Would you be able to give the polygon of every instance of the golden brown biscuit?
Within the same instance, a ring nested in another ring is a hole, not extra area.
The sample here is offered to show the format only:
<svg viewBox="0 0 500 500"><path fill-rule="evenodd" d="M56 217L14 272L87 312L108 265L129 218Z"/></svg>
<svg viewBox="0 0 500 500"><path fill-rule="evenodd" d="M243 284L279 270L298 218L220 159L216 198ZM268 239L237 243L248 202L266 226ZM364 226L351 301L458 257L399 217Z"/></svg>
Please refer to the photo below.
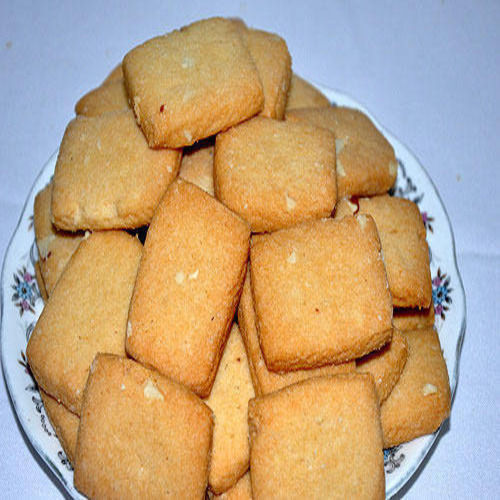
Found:
<svg viewBox="0 0 500 500"><path fill-rule="evenodd" d="M218 135L216 139L214 167L215 192L218 199L249 222L253 232L270 231L296 224L304 220L329 216L335 205L336 200L335 155L334 136L326 130L304 124L284 122L261 117L257 117Z"/></svg>
<svg viewBox="0 0 500 500"><path fill-rule="evenodd" d="M250 472L246 472L232 488L223 493L219 495L209 495L212 499L217 500L252 500L252 492L251 487Z"/></svg>
<svg viewBox="0 0 500 500"><path fill-rule="evenodd" d="M401 333L408 343L409 353L408 360L399 380L388 398L381 406L381 417L384 440L384 447L392 447L420 436L434 432L449 415L451 402L449 381L447 369L442 353L437 332L432 328L425 328Z"/></svg>
<svg viewBox="0 0 500 500"><path fill-rule="evenodd" d="M389 341L392 335L392 305L376 227L371 217L363 215L356 217L346 217L339 221L328 219L308 222L270 234L253 236L251 247L251 283L257 317L260 342L267 367L274 371L290 370L315 367L330 363L341 363L364 355L380 347Z"/></svg>
<svg viewBox="0 0 500 500"><path fill-rule="evenodd" d="M371 374L373 377L378 398L381 404L387 398L399 379L408 358L408 346L403 336L398 330L394 330L391 341L380 349L362 357L356 361L356 368L358 372Z"/></svg>
<svg viewBox="0 0 500 500"><path fill-rule="evenodd" d="M203 398L209 395L237 305L246 269L250 232L247 224L212 197L194 185L178 179L171 185L160 203L149 228L130 308L127 337L127 352L138 361L154 367L164 374L185 384Z"/></svg>
<svg viewBox="0 0 500 500"><path fill-rule="evenodd" d="M293 72L291 80L286 107L287 112L292 109L311 107L326 107L330 106L330 102L328 98L314 86L294 73Z"/></svg>
<svg viewBox="0 0 500 500"><path fill-rule="evenodd" d="M254 29L250 29L243 32L243 37L252 58L255 64L261 80L264 94L264 107L260 114L262 116L281 120L284 116L291 77L291 57L286 44L285 40L276 34Z"/></svg>
<svg viewBox="0 0 500 500"><path fill-rule="evenodd" d="M397 164L394 151L390 144L367 116L358 110L344 107L330 106L331 107L298 109L287 112L286 119L295 122L306 122L329 130L334 133L336 140L336 158L338 197L351 196L364 196L385 193L394 185L397 173Z"/></svg>
<svg viewBox="0 0 500 500"><path fill-rule="evenodd" d="M426 231L417 205L409 200L385 195L368 198L363 198L351 201L344 199L337 204L335 218L338 219L347 213L369 214L375 221L380 237L389 284L394 306L406 308L429 308L432 297L432 287L429 263L429 253L426 238ZM422 319L425 323L430 320L428 312L422 312Z"/></svg>
<svg viewBox="0 0 500 500"><path fill-rule="evenodd" d="M72 233L64 231L60 231L51 223L51 212L52 182L36 195L34 205L34 223L35 237L38 250L40 271L47 294L47 296L51 294L59 278L67 263L80 243L84 235L82 232Z"/></svg>
<svg viewBox="0 0 500 500"><path fill-rule="evenodd" d="M401 307L419 307L428 308L432 299L432 287L429 263L429 253L426 238L426 232L420 212L417 205L409 200L386 195L359 200L359 212L371 215L374 219L380 236L389 285L393 299L393 305Z"/></svg>
<svg viewBox="0 0 500 500"><path fill-rule="evenodd" d="M429 308L394 308L393 313L393 324L395 328L403 331L434 326L435 314L433 303L431 299L431 303Z"/></svg>
<svg viewBox="0 0 500 500"><path fill-rule="evenodd" d="M214 197L213 167L214 159L214 140L210 138L206 140L201 141L190 147L184 149L179 173L179 177L196 185Z"/></svg>
<svg viewBox="0 0 500 500"><path fill-rule="evenodd" d="M91 362L98 351L125 355L125 339L128 309L142 249L140 242L135 238L122 231L94 232L88 239L83 240L66 267L42 313L29 340L26 354L32 371L39 385L48 393L73 412L79 414L83 392Z"/></svg>
<svg viewBox="0 0 500 500"><path fill-rule="evenodd" d="M39 259L37 260L34 265L35 275L40 294L44 303L48 300L48 296L41 272Z"/></svg>
<svg viewBox="0 0 500 500"><path fill-rule="evenodd" d="M75 104L75 111L77 115L92 116L98 116L107 112L125 110L129 108L128 98L124 84L123 79L106 82L86 94Z"/></svg>
<svg viewBox="0 0 500 500"><path fill-rule="evenodd" d="M177 175L181 153L176 150L166 150L154 151L149 148L140 129L135 122L132 110L108 113L95 117L78 116L68 125L61 144L54 175L51 207L53 220L58 228L73 231L79 229L135 228L149 223L158 202L167 187Z"/></svg>
<svg viewBox="0 0 500 500"><path fill-rule="evenodd" d="M61 403L40 389L40 394L48 417L54 429L64 451L71 464L74 464L77 436L80 419L77 415L71 412Z"/></svg>
<svg viewBox="0 0 500 500"><path fill-rule="evenodd" d="M103 82L103 84L113 81L123 79L123 74L122 65L120 62L108 75Z"/></svg>
<svg viewBox="0 0 500 500"><path fill-rule="evenodd" d="M209 478L209 487L215 493L222 493L235 485L238 480L248 468L249 462L248 423L247 417L248 401L255 396L249 371L247 357L238 326L234 323L221 360L210 396L205 401L214 413L215 421Z"/></svg>
<svg viewBox="0 0 500 500"><path fill-rule="evenodd" d="M76 451L74 478L75 487L90 498L204 498L207 483L213 421L210 409L197 398L192 392L131 360L116 356L99 354L94 361L86 388Z"/></svg>
<svg viewBox="0 0 500 500"><path fill-rule="evenodd" d="M254 499L327 498L368 498L385 498L385 486L379 406L371 376L363 374L345 374L309 379L264 396L253 399L249 402L250 458L252 491Z"/></svg>
<svg viewBox="0 0 500 500"><path fill-rule="evenodd" d="M238 320L241 333L247 354L249 366L253 384L257 395L264 395L305 379L317 376L351 372L355 370L355 362L351 361L337 365L328 365L314 369L292 371L279 373L269 371L266 366L260 347L256 323L256 318L251 289L250 280L250 273L248 270L238 308Z"/></svg>
<svg viewBox="0 0 500 500"><path fill-rule="evenodd" d="M190 145L200 139L207 137L249 118L262 110L263 104L262 86L254 63L240 35L238 25L229 19L213 18L196 22L179 30L154 38L135 48L126 55L123 61L126 88L137 119L151 147L165 147L176 148Z"/></svg>

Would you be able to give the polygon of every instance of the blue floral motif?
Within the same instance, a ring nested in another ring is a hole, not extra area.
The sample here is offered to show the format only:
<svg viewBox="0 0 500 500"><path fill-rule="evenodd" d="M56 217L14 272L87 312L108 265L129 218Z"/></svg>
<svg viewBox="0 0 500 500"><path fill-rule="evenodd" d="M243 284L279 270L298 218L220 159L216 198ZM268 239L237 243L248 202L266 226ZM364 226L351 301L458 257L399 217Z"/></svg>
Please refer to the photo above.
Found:
<svg viewBox="0 0 500 500"><path fill-rule="evenodd" d="M449 306L452 302L451 293L453 290L450 286L450 277L441 272L440 268L438 268L437 275L433 278L432 283L433 290L432 291L433 302L436 315L440 316L444 320L445 318L445 312L449 310Z"/></svg>
<svg viewBox="0 0 500 500"><path fill-rule="evenodd" d="M20 315L21 316L28 311L35 314L34 308L36 299L40 297L40 294L34 276L27 269L25 265L13 275L14 282L11 286L14 291L12 296L12 300L19 309Z"/></svg>

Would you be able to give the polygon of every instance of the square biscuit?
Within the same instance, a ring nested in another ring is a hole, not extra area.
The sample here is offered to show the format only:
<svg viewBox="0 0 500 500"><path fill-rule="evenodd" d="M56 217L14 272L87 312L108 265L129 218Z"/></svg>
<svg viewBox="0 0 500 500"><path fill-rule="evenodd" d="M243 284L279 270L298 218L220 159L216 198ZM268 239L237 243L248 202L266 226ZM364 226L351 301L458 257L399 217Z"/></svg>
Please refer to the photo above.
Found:
<svg viewBox="0 0 500 500"><path fill-rule="evenodd" d="M229 19L214 18L196 22L179 30L154 38L131 50L123 59L123 69L127 91L137 119L151 147L165 147L176 148L190 145L200 139L207 137L249 118L262 110L264 100L261 82L253 61L240 35L238 26Z"/></svg>
<svg viewBox="0 0 500 500"><path fill-rule="evenodd" d="M213 167L214 161L214 138L210 138L201 141L190 147L184 148L179 174L179 177L196 185L212 196L214 196Z"/></svg>
<svg viewBox="0 0 500 500"><path fill-rule="evenodd" d="M48 296L44 281L41 272L40 263L38 259L34 264L35 276L40 294L44 303L48 300Z"/></svg>
<svg viewBox="0 0 500 500"><path fill-rule="evenodd" d="M92 116L98 116L104 113L129 109L128 97L126 91L123 79L117 79L102 84L81 97L75 106L75 112L77 115Z"/></svg>
<svg viewBox="0 0 500 500"><path fill-rule="evenodd" d="M393 313L393 324L395 328L403 331L408 330L412 330L420 328L433 327L435 320L435 312L432 299L431 302L430 307L426 308L394 308Z"/></svg>
<svg viewBox="0 0 500 500"><path fill-rule="evenodd" d="M394 185L397 174L397 163L393 147L366 115L356 109L334 106L329 107L298 109L287 112L286 119L295 122L306 122L329 130L334 133L336 142L336 160L338 196L365 196L385 193Z"/></svg>
<svg viewBox="0 0 500 500"><path fill-rule="evenodd" d="M391 341L380 349L356 360L356 368L358 372L372 374L375 383L375 387L380 403L386 400L399 379L408 358L408 347L406 341L399 330L394 329Z"/></svg>
<svg viewBox="0 0 500 500"><path fill-rule="evenodd" d="M252 495L250 473L249 471L242 476L234 486L225 492L219 495L211 495L209 492L209 498L216 500L252 500L253 496Z"/></svg>
<svg viewBox="0 0 500 500"><path fill-rule="evenodd" d="M74 464L77 436L80 419L77 415L71 412L61 403L60 403L40 388L40 395L46 412L51 424L54 429L64 451L68 459L72 465Z"/></svg>
<svg viewBox="0 0 500 500"><path fill-rule="evenodd" d="M313 85L293 72L292 74L286 105L286 112L292 109L314 107L329 107L330 103L329 99Z"/></svg>
<svg viewBox="0 0 500 500"><path fill-rule="evenodd" d="M250 271L248 271L245 280L238 309L238 319L240 330L248 357L248 361L254 387L257 395L264 395L300 381L317 376L352 372L355 368L355 362L352 361L335 365L326 365L315 369L299 370L278 373L269 371L266 365L259 342L254 305L251 289L250 278Z"/></svg>
<svg viewBox="0 0 500 500"><path fill-rule="evenodd" d="M51 210L53 221L58 228L72 231L83 229L135 228L149 223L158 202L167 187L177 175L181 157L180 151L168 150L154 151L149 148L140 129L135 122L132 110L113 112L94 117L78 116L68 125L61 144L54 174Z"/></svg>
<svg viewBox="0 0 500 500"><path fill-rule="evenodd" d="M373 351L388 342L392 335L392 305L376 227L371 217L370 216L346 217L339 221L325 219L309 222L270 234L253 236L251 246L251 282L261 347L268 368L273 371L286 371L348 361Z"/></svg>
<svg viewBox="0 0 500 500"><path fill-rule="evenodd" d="M218 135L216 139L214 165L215 196L250 223L253 232L272 231L299 223L305 220L329 216L335 205L336 199L335 156L334 137L329 131L305 124L285 122L262 117L257 117Z"/></svg>
<svg viewBox="0 0 500 500"><path fill-rule="evenodd" d="M247 224L211 196L192 184L178 179L167 190L155 213L147 234L144 250L130 307L126 347L129 354L140 362L152 366L165 375L188 386L202 398L209 395L237 305L245 273L248 255L250 231Z"/></svg>
<svg viewBox="0 0 500 500"><path fill-rule="evenodd" d="M291 57L285 40L276 34L254 29L249 29L242 32L245 43L255 64L261 80L264 94L264 106L259 115L280 120L284 117L287 99L291 78Z"/></svg>
<svg viewBox="0 0 500 500"><path fill-rule="evenodd" d="M248 401L255 396L244 346L238 326L234 323L222 356L212 390L205 402L213 412L215 420L209 477L209 487L214 493L219 494L233 487L247 470L249 465L248 421L247 419Z"/></svg>
<svg viewBox="0 0 500 500"><path fill-rule="evenodd" d="M429 323L433 317L429 310L432 299L432 287L429 263L429 252L426 237L426 230L418 206L410 200L384 195L371 197L349 200L344 198L337 204L334 218L339 219L349 213L370 215L375 221L380 237L389 285L393 300L393 305L397 308L422 308L426 310L417 316L416 322Z"/></svg>
<svg viewBox="0 0 500 500"><path fill-rule="evenodd" d="M418 206L410 200L385 195L359 199L359 213L371 215L376 223L381 242L390 290L393 298L393 304L397 307L415 307L428 308L432 299L432 288L429 259L429 251L426 239L426 230Z"/></svg>
<svg viewBox="0 0 500 500"><path fill-rule="evenodd" d="M326 377L313 378L287 387L271 394L253 399L249 404L250 450L250 462L252 494L255 499L328 498L384 499L385 486L379 406L371 377L365 374L345 374Z"/></svg>
<svg viewBox="0 0 500 500"><path fill-rule="evenodd" d="M131 360L111 355L99 354L94 360L86 388L77 443L74 473L75 488L90 498L204 498L207 483L213 421L211 410L189 390Z"/></svg>
<svg viewBox="0 0 500 500"><path fill-rule="evenodd" d="M82 232L73 233L59 230L54 226L51 220L51 211L52 183L50 183L36 195L34 203L34 224L35 238L38 250L40 273L43 281L47 296L51 294L59 278L67 263L80 243L84 235Z"/></svg>
<svg viewBox="0 0 500 500"><path fill-rule="evenodd" d="M68 263L39 318L29 340L26 354L32 371L39 385L48 393L73 412L79 414L83 393L91 362L99 351L125 355L125 340L128 310L142 249L140 242L135 238L122 231L95 232L82 242Z"/></svg>
<svg viewBox="0 0 500 500"><path fill-rule="evenodd" d="M387 399L381 406L381 419L384 438L384 447L391 447L411 440L423 435L436 431L444 420L449 416L451 400L448 372L443 356L438 336L434 328L424 328L402 333L408 344L409 354L407 362L398 382Z"/></svg>

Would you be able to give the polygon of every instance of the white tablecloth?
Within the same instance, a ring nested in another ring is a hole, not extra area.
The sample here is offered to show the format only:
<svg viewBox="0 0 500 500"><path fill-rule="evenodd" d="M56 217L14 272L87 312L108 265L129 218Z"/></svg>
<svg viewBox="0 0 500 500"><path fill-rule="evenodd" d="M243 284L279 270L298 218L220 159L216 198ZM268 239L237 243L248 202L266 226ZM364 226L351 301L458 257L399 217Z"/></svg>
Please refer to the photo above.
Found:
<svg viewBox="0 0 500 500"><path fill-rule="evenodd" d="M403 493L409 498L471 498L500 497L499 382L499 335L500 256L499 191L500 129L500 3L496 1L354 2L249 2L198 2L178 1L146 2L1 2L0 9L0 206L1 213L0 256L4 254L31 185L42 166L58 146L77 99L99 83L131 47L147 39L198 19L218 14L242 17L250 25L279 33L287 40L295 71L306 78L351 93L416 154L433 179L448 210L454 228L459 266L466 287L468 324L461 360L459 383L448 428ZM17 424L3 380L0 384L0 496L4 498L59 498L63 493L56 480L33 451Z"/></svg>

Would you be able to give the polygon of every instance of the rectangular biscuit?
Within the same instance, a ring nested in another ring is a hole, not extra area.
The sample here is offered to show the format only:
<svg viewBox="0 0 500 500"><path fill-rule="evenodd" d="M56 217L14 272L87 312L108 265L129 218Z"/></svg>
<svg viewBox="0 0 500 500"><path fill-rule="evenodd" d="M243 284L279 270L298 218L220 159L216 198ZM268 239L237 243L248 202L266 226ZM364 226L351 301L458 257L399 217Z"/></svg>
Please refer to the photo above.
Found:
<svg viewBox="0 0 500 500"><path fill-rule="evenodd" d="M380 349L375 351L356 360L356 369L358 372L371 374L373 377L378 398L381 404L387 398L399 379L408 358L408 347L406 341L399 330L394 329L391 341Z"/></svg>
<svg viewBox="0 0 500 500"><path fill-rule="evenodd" d="M312 378L287 387L276 392L251 400L249 404L250 450L250 462L252 494L254 499L327 498L383 499L385 495L385 486L379 406L371 377L364 374L344 374L332 376Z"/></svg>
<svg viewBox="0 0 500 500"><path fill-rule="evenodd" d="M99 351L125 355L125 340L128 310L142 249L140 242L135 238L121 231L94 232L88 239L84 239L68 263L39 318L29 340L26 352L30 367L39 385L48 393L73 412L79 414L83 393L91 362Z"/></svg>
<svg viewBox="0 0 500 500"><path fill-rule="evenodd" d="M330 101L325 95L310 83L294 73L292 73L286 106L286 113L290 110L298 108L317 107L326 107L330 106Z"/></svg>
<svg viewBox="0 0 500 500"><path fill-rule="evenodd" d="M234 323L225 347L210 396L204 401L213 412L215 419L212 450L210 463L209 486L214 493L219 494L233 487L236 483L248 469L249 461L248 426L247 415L248 401L255 396L245 351L238 325Z"/></svg>
<svg viewBox="0 0 500 500"><path fill-rule="evenodd" d="M337 106L297 109L287 112L285 119L296 122L305 122L328 129L335 135L336 147L336 162L338 193L338 197L351 196L364 196L385 193L394 185L397 174L397 163L394 151L391 145L365 114L355 109Z"/></svg>
<svg viewBox="0 0 500 500"><path fill-rule="evenodd" d="M128 97L126 91L123 78L107 82L92 90L80 98L75 107L75 112L77 115L92 116L98 116L104 113L129 109Z"/></svg>
<svg viewBox="0 0 500 500"><path fill-rule="evenodd" d="M249 29L242 32L245 43L255 64L261 80L264 94L264 106L260 114L262 116L282 120L284 116L285 110L291 78L291 57L285 40L276 34L254 29Z"/></svg>
<svg viewBox="0 0 500 500"><path fill-rule="evenodd" d="M267 367L274 372L316 367L331 363L341 363L364 355L380 347L390 340L392 333L392 305L376 227L371 217L362 215L357 217L346 217L339 221L328 219L308 222L270 234L253 236L251 247L251 282L257 317L260 342Z"/></svg>
<svg viewBox="0 0 500 500"><path fill-rule="evenodd" d="M77 415L69 411L63 404L59 402L40 388L40 395L42 399L46 413L54 429L64 451L71 464L74 464L77 436L80 419Z"/></svg>
<svg viewBox="0 0 500 500"><path fill-rule="evenodd" d="M259 342L256 321L257 321L253 302L250 280L250 271L248 271L245 279L238 309L238 320L241 333L247 354L250 371L255 391L257 395L264 395L305 379L317 376L351 372L355 370L355 365L354 361L343 363L336 365L330 364L315 369L299 370L281 373L268 371Z"/></svg>
<svg viewBox="0 0 500 500"><path fill-rule="evenodd" d="M409 354L407 362L398 382L387 399L381 406L381 419L384 438L384 447L391 447L435 431L448 416L450 411L451 399L448 373L441 349L438 335L433 328L424 328L402 333L408 344Z"/></svg>
<svg viewBox="0 0 500 500"><path fill-rule="evenodd" d="M54 175L51 210L54 223L58 228L73 231L80 229L136 228L149 223L158 202L167 187L176 176L179 168L181 155L180 151L167 149L156 151L150 149L130 110L112 112L93 117L77 116L67 127L60 148Z"/></svg>
<svg viewBox="0 0 500 500"><path fill-rule="evenodd" d="M52 183L50 183L36 195L34 205L34 224L35 238L38 250L40 273L43 281L47 296L51 294L59 278L67 263L80 243L84 235L82 232L73 233L59 230L54 226L51 220Z"/></svg>
<svg viewBox="0 0 500 500"><path fill-rule="evenodd" d="M238 26L229 19L213 18L196 22L179 30L154 38L131 50L122 61L127 91L137 119L151 147L165 147L176 148L186 146L238 123L261 111L263 104L262 86L253 61L240 35Z"/></svg>
<svg viewBox="0 0 500 500"><path fill-rule="evenodd" d="M211 410L189 390L131 360L116 356L99 354L93 362L85 392L77 444L74 471L74 482L77 489L90 498L204 498L207 483L213 421Z"/></svg>
<svg viewBox="0 0 500 500"><path fill-rule="evenodd" d="M335 155L334 137L329 131L305 124L297 124L260 117L256 117L217 136L215 145L214 174L215 193L218 199L249 222L253 232L270 231L296 224L305 220L329 216L335 205L336 200Z"/></svg>
<svg viewBox="0 0 500 500"><path fill-rule="evenodd" d="M250 230L247 224L212 197L194 185L178 179L168 189L159 205L149 228L130 308L127 338L127 352L136 359L155 368L162 373L185 384L203 398L209 395L238 301L244 277L248 255Z"/></svg>

